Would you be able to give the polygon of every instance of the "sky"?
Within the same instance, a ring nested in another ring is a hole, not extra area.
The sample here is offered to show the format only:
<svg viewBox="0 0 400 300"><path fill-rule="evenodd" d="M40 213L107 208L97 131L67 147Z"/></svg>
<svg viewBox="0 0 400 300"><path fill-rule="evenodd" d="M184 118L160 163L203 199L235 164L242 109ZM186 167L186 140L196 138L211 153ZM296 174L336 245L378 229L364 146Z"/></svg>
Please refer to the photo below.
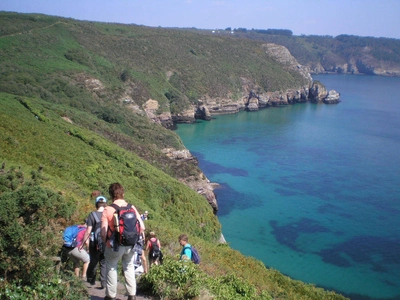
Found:
<svg viewBox="0 0 400 300"><path fill-rule="evenodd" d="M342 34L365 36L384 37L400 39L400 0L0 0L0 11L9 11L25 13L41 13L49 15L66 17L81 20L108 22L151 26L172 27L194 27L200 29L225 29L229 27L233 28L262 29L290 29L294 35L325 35L336 36Z"/></svg>

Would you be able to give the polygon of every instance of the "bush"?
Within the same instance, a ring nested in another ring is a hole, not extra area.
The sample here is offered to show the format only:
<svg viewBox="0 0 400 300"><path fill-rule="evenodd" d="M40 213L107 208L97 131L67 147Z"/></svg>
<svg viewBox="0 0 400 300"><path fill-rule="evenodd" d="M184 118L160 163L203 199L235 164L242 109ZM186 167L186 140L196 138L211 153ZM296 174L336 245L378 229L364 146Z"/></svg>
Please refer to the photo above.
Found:
<svg viewBox="0 0 400 300"><path fill-rule="evenodd" d="M155 294L163 298L174 299L189 299L200 295L200 291L205 280L205 275L201 273L197 266L191 262L175 261L169 258L165 258L162 265L152 267L149 271L149 273L142 277L140 281L140 287L147 290L151 290Z"/></svg>
<svg viewBox="0 0 400 300"><path fill-rule="evenodd" d="M31 286L23 285L20 281L8 282L3 279L0 279L0 299L31 300L57 299L80 300L88 296L87 290L81 281L81 280L71 275L65 274L53 274L48 277L41 278L41 282Z"/></svg>
<svg viewBox="0 0 400 300"><path fill-rule="evenodd" d="M0 233L0 272L6 282L16 282L23 285L34 286L42 282L43 278L50 278L54 271L54 264L51 259L45 258L53 256L57 253L60 243L56 238L54 233L59 231L60 225L56 223L70 217L74 211L74 206L57 193L40 186L40 172L33 172L32 176L36 179L25 182L25 175L20 169L6 171L0 169ZM38 253L44 255L39 257Z"/></svg>

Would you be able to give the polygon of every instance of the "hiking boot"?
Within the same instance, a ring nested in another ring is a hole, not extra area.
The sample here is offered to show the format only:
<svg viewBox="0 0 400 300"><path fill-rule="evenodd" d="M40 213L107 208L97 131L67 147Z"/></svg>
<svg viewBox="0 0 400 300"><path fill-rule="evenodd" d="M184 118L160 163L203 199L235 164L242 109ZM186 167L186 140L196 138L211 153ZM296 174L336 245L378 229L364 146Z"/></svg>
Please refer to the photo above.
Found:
<svg viewBox="0 0 400 300"><path fill-rule="evenodd" d="M116 298L113 298L106 296L105 295L104 300L116 300Z"/></svg>
<svg viewBox="0 0 400 300"><path fill-rule="evenodd" d="M132 296L128 296L128 299L126 300L136 300L136 296L134 295Z"/></svg>

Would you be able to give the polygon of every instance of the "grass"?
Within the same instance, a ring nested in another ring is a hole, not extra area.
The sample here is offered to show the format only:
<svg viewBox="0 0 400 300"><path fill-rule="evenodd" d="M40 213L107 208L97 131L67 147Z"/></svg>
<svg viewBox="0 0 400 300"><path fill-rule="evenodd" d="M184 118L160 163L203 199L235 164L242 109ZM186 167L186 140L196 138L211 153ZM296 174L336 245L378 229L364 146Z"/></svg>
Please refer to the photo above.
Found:
<svg viewBox="0 0 400 300"><path fill-rule="evenodd" d="M53 224L55 232L60 232L67 224L76 223L83 219L94 207L89 198L91 191L98 188L105 193L110 182L121 182L126 190L126 199L135 204L141 211L149 210L152 218L146 222L147 231L154 230L161 241L165 255L175 261L180 249L177 239L180 233L185 232L191 237L191 243L197 247L202 257L202 262L199 272L206 276L210 291L232 295L231 287L221 288L228 282L222 279L233 274L238 278L241 288L254 290L257 295L263 292L267 295L281 299L321 299L332 293L317 287L293 280L274 270L266 268L260 261L244 256L227 245L218 245L217 240L221 232L221 227L210 206L204 198L140 158L135 154L120 147L94 132L77 125L71 124L63 120L55 108L60 109L58 105L52 106L42 100L32 98L28 99L0 93L0 137L2 144L0 155L3 163L13 169L18 167L25 174L22 178L28 178L30 173L35 174L39 168L42 181L39 185L68 200L70 213L63 218L47 219L43 224ZM53 245L48 249L41 249L49 255L56 255L55 251L57 243L61 245L61 234L47 236L48 241L39 245ZM37 111L46 117L46 122L35 117ZM345 299L333 292L331 299ZM80 112L83 118L85 113Z"/></svg>
<svg viewBox="0 0 400 300"><path fill-rule="evenodd" d="M0 155L2 167L0 171L1 232L8 232L11 228L5 217L17 220L18 226L15 235L0 235L0 274L0 296L5 291L17 293L21 285L28 286L23 298L29 298L35 289L42 285L41 295L57 293L53 283L59 280L63 283L61 292L68 296L70 289L80 289L66 278L56 276L50 262L36 256L32 249L37 246L46 256L54 256L61 243L62 229L71 224L80 222L95 208L89 196L94 189L106 193L110 183L119 182L124 186L126 199L142 211L149 210L151 219L146 222L147 232L155 231L162 244L164 253L172 262L176 262L180 247L176 238L182 233L187 233L202 257L200 268L191 271L203 281L184 286L191 293L205 292L196 285L207 282L207 291L223 300L238 294L244 300L250 294L261 299L345 299L341 296L291 279L263 265L260 261L244 256L227 245L218 245L222 227L205 198L181 183L179 179L199 175L201 171L193 163L170 160L161 150L165 148L185 149L177 134L153 122L142 114L133 112L119 100L127 92L139 107L151 97L159 102L162 111L180 112L194 102L199 95L222 96L231 93L237 98L241 88L239 78L243 76L259 82L267 78L271 89L281 89L302 84L297 75L284 70L274 61L263 55L260 42L201 34L196 32L129 25L96 23L38 15L0 13ZM86 78L101 80L104 88L99 90L88 90L85 85ZM11 215L6 210L10 204L16 206ZM155 285L162 277L155 276L151 284ZM30 266L28 277L23 262ZM170 282L175 281L171 273Z"/></svg>

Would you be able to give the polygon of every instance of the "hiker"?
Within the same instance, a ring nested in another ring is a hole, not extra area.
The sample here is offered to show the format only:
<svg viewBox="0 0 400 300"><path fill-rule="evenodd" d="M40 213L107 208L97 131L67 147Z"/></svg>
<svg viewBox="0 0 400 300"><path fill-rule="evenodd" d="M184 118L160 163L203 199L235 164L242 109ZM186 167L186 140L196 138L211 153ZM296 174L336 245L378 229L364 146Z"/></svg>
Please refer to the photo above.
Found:
<svg viewBox="0 0 400 300"><path fill-rule="evenodd" d="M158 265L160 264L161 248L160 242L156 237L156 236L154 232L150 232L150 238L147 242L146 247L146 251L148 251L149 266L150 268L153 264Z"/></svg>
<svg viewBox="0 0 400 300"><path fill-rule="evenodd" d="M145 228L144 224L137 210L134 206L127 203L124 199L124 187L119 183L114 183L109 186L109 193L112 200L113 204L106 206L103 212L101 220L101 235L103 240L106 244L105 250L106 270L106 295L105 300L115 299L117 292L117 271L118 263L122 258L122 266L125 279L125 285L128 296L128 300L132 300L136 299L136 283L134 263L134 247L137 242L140 235L144 232ZM131 225L131 221L135 221L139 228L136 228L136 234L124 235L128 225ZM125 222L126 226L122 226L121 220Z"/></svg>
<svg viewBox="0 0 400 300"><path fill-rule="evenodd" d="M96 210L90 213L87 219L87 228L84 239L86 241L86 245L89 249L90 261L87 272L87 282L94 286L96 279L97 268L100 264L100 277L101 287L103 290L106 286L106 267L104 253L104 245L98 244L102 242L100 234L99 236L102 215L107 203L106 197L100 195L95 198L95 204ZM96 195L98 193L93 192L92 195Z"/></svg>
<svg viewBox="0 0 400 300"><path fill-rule="evenodd" d="M145 236L144 232L142 232L137 243L134 248L134 251L137 253L138 261L140 261L140 265L142 265L143 269L143 273L147 274L148 270L147 264L147 260L145 256L144 250ZM140 260L139 258L140 256Z"/></svg>
<svg viewBox="0 0 400 300"><path fill-rule="evenodd" d="M192 257L192 253L191 246L188 242L188 236L185 234L181 234L178 239L179 242L182 247L182 250L180 254L180 260L187 261L191 261Z"/></svg>
<svg viewBox="0 0 400 300"><path fill-rule="evenodd" d="M144 222L144 220L148 220L148 211L145 211L141 216L141 218Z"/></svg>
<svg viewBox="0 0 400 300"><path fill-rule="evenodd" d="M84 245L84 237L86 230L86 219L84 223L85 224L79 225L78 224L79 230L77 234L75 243L72 245L76 247L74 247L70 250L68 254L74 266L74 272L77 277L79 277L80 273L80 262L83 262L82 271L82 280L86 280L87 270L90 260L90 259L89 255L85 249L83 249Z"/></svg>

